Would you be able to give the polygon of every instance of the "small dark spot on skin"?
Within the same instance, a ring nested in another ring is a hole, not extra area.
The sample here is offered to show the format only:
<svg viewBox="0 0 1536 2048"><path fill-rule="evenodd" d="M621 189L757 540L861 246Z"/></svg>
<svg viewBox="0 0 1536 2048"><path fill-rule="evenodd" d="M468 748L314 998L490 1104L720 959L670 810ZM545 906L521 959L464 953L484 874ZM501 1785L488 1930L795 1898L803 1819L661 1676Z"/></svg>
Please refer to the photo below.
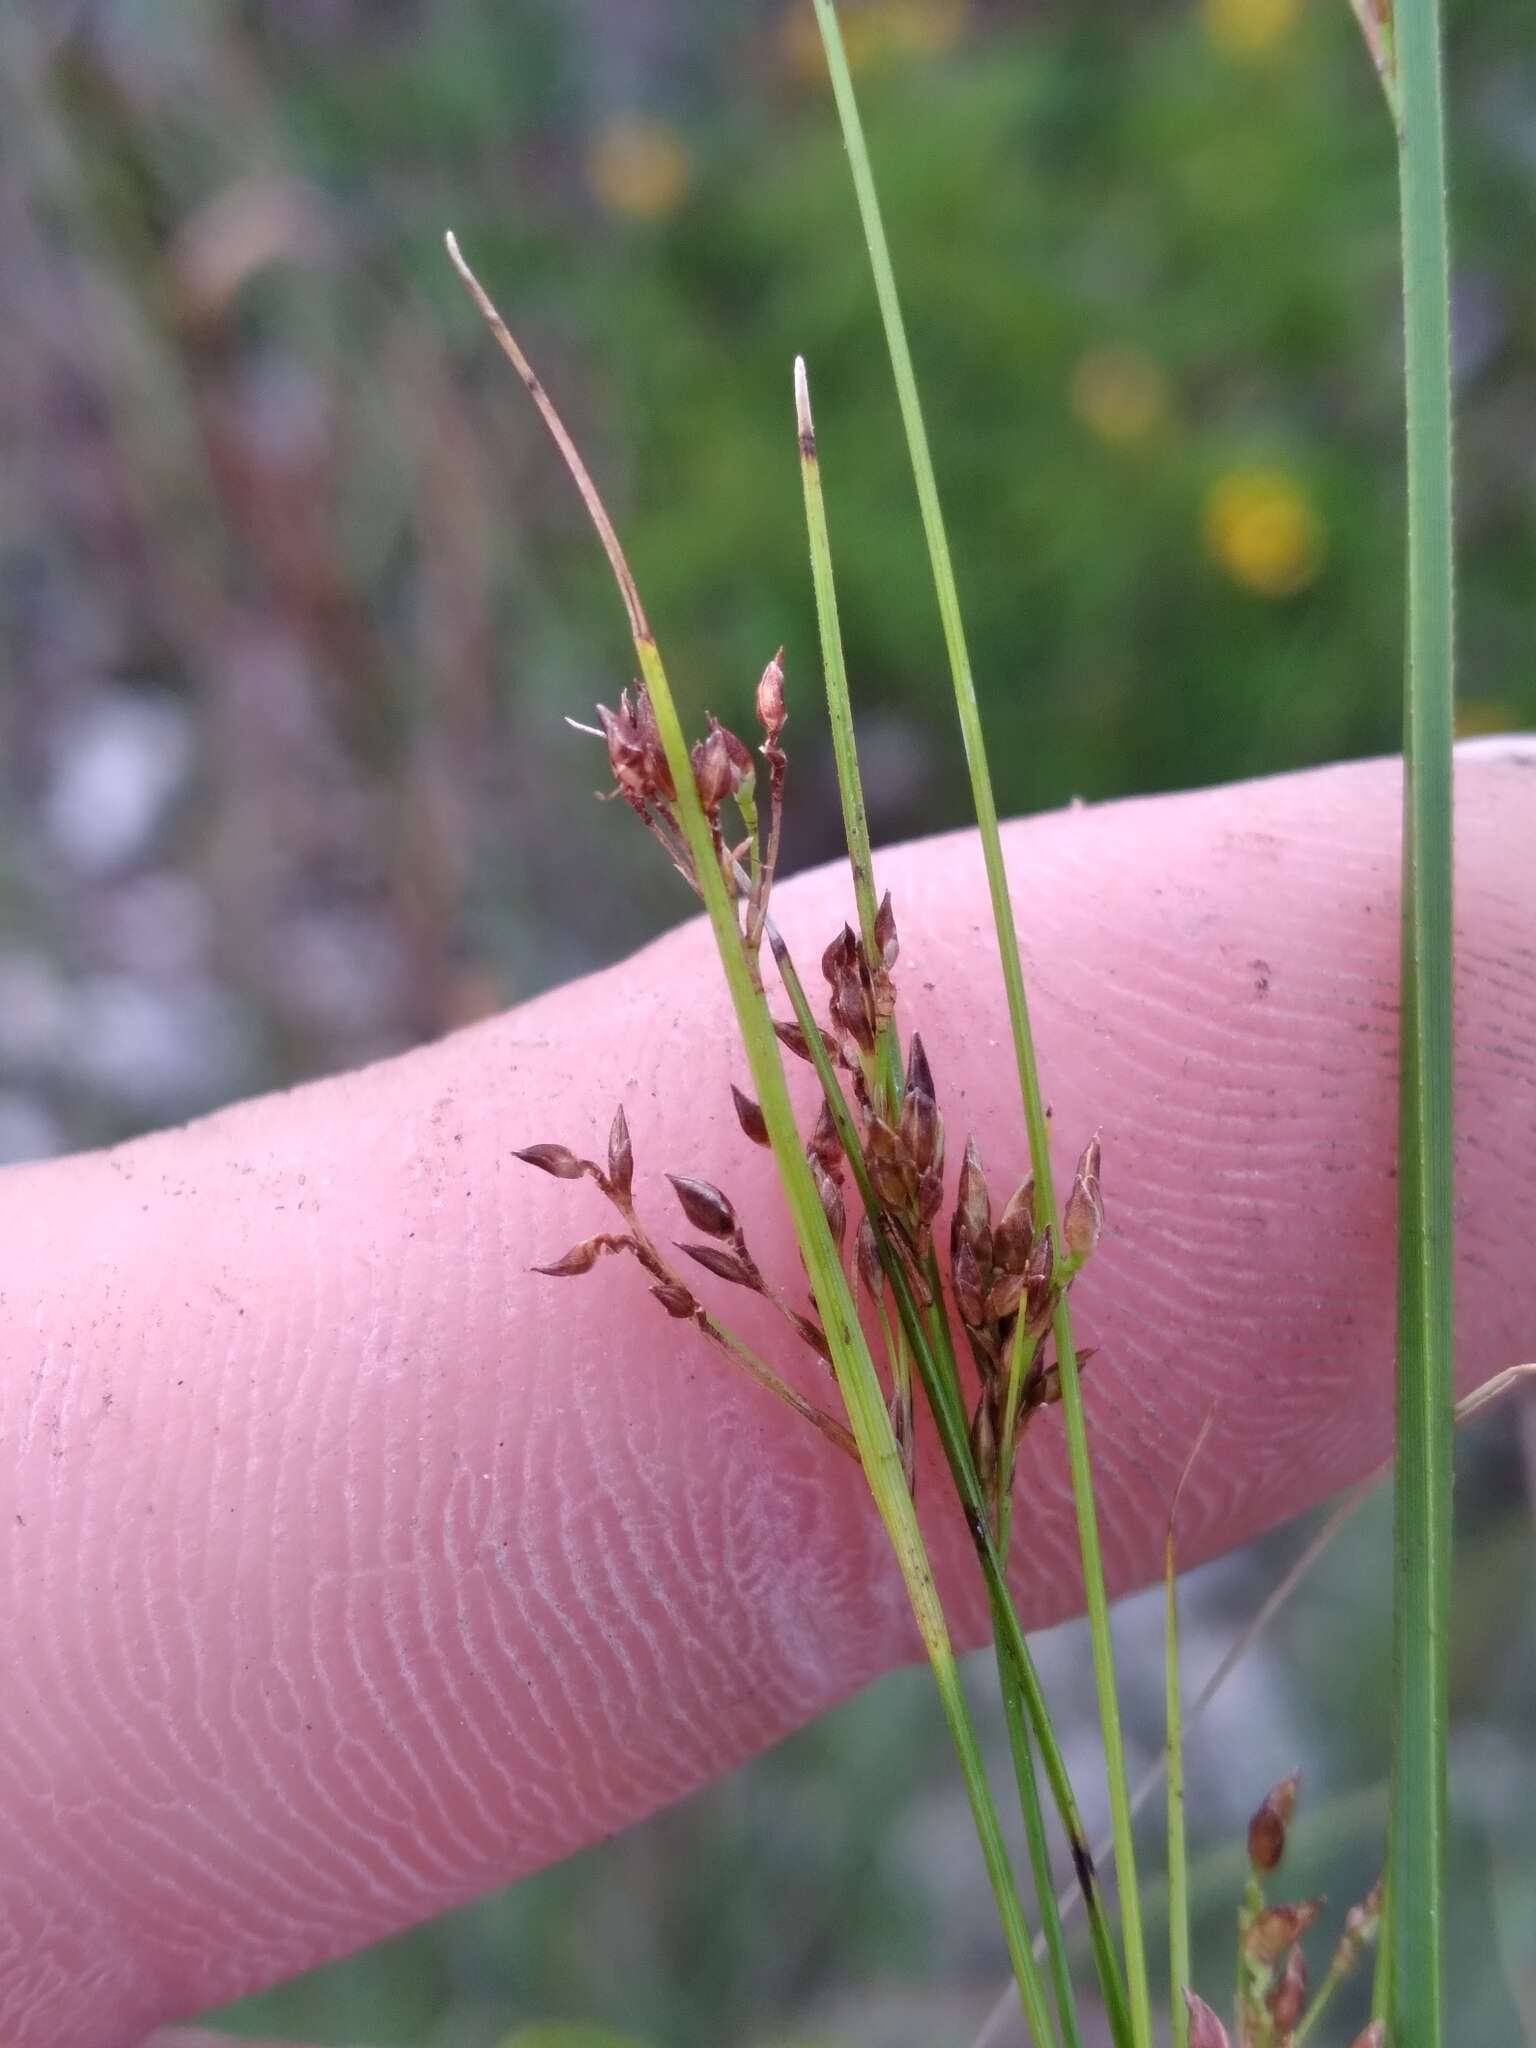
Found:
<svg viewBox="0 0 1536 2048"><path fill-rule="evenodd" d="M1096 1876L1093 1862L1090 1852L1080 1840L1074 1839L1071 1844L1073 1860L1079 1884L1086 1902L1091 1903L1096 1890Z"/></svg>

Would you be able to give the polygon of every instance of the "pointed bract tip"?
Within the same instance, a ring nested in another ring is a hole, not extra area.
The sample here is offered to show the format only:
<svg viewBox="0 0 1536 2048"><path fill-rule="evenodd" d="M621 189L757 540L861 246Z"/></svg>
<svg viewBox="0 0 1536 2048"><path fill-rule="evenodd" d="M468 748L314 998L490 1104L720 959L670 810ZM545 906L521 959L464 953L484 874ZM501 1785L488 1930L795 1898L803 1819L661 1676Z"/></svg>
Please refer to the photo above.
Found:
<svg viewBox="0 0 1536 2048"><path fill-rule="evenodd" d="M813 432L807 369L804 357L798 354L794 361L794 385L798 430L803 434Z"/></svg>
<svg viewBox="0 0 1536 2048"><path fill-rule="evenodd" d="M1229 2037L1223 2024L1212 2009L1192 1991L1185 1989L1184 1995L1189 2017L1189 2048L1229 2048Z"/></svg>

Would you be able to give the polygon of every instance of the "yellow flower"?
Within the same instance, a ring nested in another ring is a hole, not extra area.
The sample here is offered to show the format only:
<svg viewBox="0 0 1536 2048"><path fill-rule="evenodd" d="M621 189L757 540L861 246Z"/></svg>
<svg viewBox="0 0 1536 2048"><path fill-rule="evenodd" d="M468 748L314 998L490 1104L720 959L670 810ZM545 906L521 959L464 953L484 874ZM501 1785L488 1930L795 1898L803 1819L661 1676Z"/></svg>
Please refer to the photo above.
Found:
<svg viewBox="0 0 1536 2048"><path fill-rule="evenodd" d="M1224 56L1241 61L1259 61L1272 55L1294 29L1300 17L1300 0L1202 0L1202 20L1207 39Z"/></svg>
<svg viewBox="0 0 1536 2048"><path fill-rule="evenodd" d="M623 116L608 123L593 136L586 153L585 168L588 185L597 201L611 212L634 220L653 221L665 218L679 206L691 181L692 163L685 145L675 130L663 122Z"/></svg>
<svg viewBox="0 0 1536 2048"><path fill-rule="evenodd" d="M1068 396L1074 416L1096 437L1112 446L1129 446L1145 440L1166 421L1169 409L1167 385L1157 365L1141 351L1118 345L1098 345L1083 352L1072 370Z"/></svg>
<svg viewBox="0 0 1536 2048"><path fill-rule="evenodd" d="M856 0L840 10L840 23L850 69L856 72L881 59L934 57L957 45L969 25L970 0ZM781 16L779 34L780 49L785 68L804 84L820 84L826 77L825 59L820 36L810 5L796 2Z"/></svg>
<svg viewBox="0 0 1536 2048"><path fill-rule="evenodd" d="M1457 738L1467 738L1496 735L1519 730L1521 726L1521 715L1511 702L1496 697L1469 697L1458 701L1456 712L1455 726Z"/></svg>
<svg viewBox="0 0 1536 2048"><path fill-rule="evenodd" d="M1203 510L1203 536L1208 555L1233 581L1262 596L1276 600L1294 596L1313 582L1321 570L1327 549L1323 522L1300 484L1290 474L1272 468L1231 471L1215 481L1206 494Z"/></svg>

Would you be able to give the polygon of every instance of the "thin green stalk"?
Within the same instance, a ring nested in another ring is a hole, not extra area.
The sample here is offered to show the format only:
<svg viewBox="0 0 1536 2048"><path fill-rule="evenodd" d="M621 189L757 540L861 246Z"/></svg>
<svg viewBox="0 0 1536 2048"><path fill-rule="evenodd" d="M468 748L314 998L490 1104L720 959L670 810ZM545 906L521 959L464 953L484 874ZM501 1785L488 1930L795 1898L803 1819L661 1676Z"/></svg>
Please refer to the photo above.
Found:
<svg viewBox="0 0 1536 2048"><path fill-rule="evenodd" d="M1027 1722L1027 1711L1019 1674L1000 1640L993 1636L1005 1718L1027 1848L1038 1901L1060 2035L1065 2048L1083 2048L1065 1935L1055 1889L1033 1748Z"/></svg>
<svg viewBox="0 0 1536 2048"><path fill-rule="evenodd" d="M1397 1451L1395 1497L1395 1708L1392 1771L1390 2036L1397 2048L1439 2048L1443 2021L1442 1917L1446 1846L1449 1598L1452 1525L1453 1366L1452 933L1453 552L1449 269L1440 19L1437 0L1396 0L1392 44L1396 64L1405 346L1408 560L1398 1193Z"/></svg>
<svg viewBox="0 0 1536 2048"><path fill-rule="evenodd" d="M974 799L994 917L1035 1180L1038 1221L1056 1226L1048 1131L1036 1066L1013 913L978 705L934 471L865 139L832 0L814 0L874 276L928 545ZM1063 1297L1053 1327L1079 1536L1120 1889L1122 1933L1136 2048L1152 2048L1152 2014L1135 1863L1129 1787L1116 1686L1106 1590L1070 1310Z"/></svg>
<svg viewBox="0 0 1536 2048"><path fill-rule="evenodd" d="M446 242L455 267L546 422L592 518L614 574L677 794L679 816L716 942L758 1099L864 1471L898 1562L951 1731L1030 2033L1043 2048L1051 2037L1043 1991L946 1623L877 1378L846 1278L801 1147L770 1016L755 981L695 782L690 754L659 652L621 545L582 460L535 374L450 235Z"/></svg>
<svg viewBox="0 0 1536 2048"><path fill-rule="evenodd" d="M860 929L866 955L873 968L882 958L877 932L878 902L841 633L819 457L804 359L796 357L794 371L797 434L810 557L837 778ZM878 1051L889 1116L899 1104L902 1084L900 1052L894 1020L888 1020L881 1030Z"/></svg>
<svg viewBox="0 0 1536 2048"><path fill-rule="evenodd" d="M1165 1685L1168 1905L1169 1909L1170 2013L1172 2048L1189 2048L1189 2017L1183 1991L1192 1986L1187 1847L1185 1820L1182 1729L1179 1671L1179 1629L1174 1528L1171 1516L1165 1546Z"/></svg>

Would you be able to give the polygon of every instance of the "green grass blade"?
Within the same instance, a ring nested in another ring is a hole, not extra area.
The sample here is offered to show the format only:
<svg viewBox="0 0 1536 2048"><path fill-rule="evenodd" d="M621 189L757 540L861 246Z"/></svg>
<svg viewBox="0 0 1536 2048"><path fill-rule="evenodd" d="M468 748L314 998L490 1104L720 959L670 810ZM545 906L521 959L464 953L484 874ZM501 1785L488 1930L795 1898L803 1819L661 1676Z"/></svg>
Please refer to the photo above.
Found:
<svg viewBox="0 0 1536 2048"><path fill-rule="evenodd" d="M1189 2048L1189 2017L1182 1991L1191 1984L1188 1870L1184 1807L1183 1757L1179 1681L1179 1629L1173 1530L1170 1523L1165 1556L1165 1680L1167 1839L1170 1981L1170 2017L1172 2048Z"/></svg>
<svg viewBox="0 0 1536 2048"><path fill-rule="evenodd" d="M1453 597L1449 269L1440 21L1437 0L1399 0L1393 16L1398 95L1406 389L1408 526L1408 644L1406 665L1398 1220L1397 1458L1395 1492L1395 1698L1391 1818L1389 2037L1401 2048L1440 2048L1443 2018L1442 1923L1447 1817L1448 1652L1453 1420L1452 878Z"/></svg>
<svg viewBox="0 0 1536 2048"><path fill-rule="evenodd" d="M1189 2048L1189 2015L1183 1992L1192 1988L1188 1863L1184 1797L1183 1726L1179 1664L1179 1619L1177 1589L1176 1528L1179 1503L1188 1478L1215 1418L1211 1413L1204 1422L1179 1479L1169 1513L1165 1545L1165 1749L1170 1980L1170 2023L1172 2048Z"/></svg>
<svg viewBox="0 0 1536 2048"><path fill-rule="evenodd" d="M1046 1124L1020 963L1017 936L973 677L933 466L865 140L832 0L814 0L874 275L937 593L984 857L1042 1222L1057 1223ZM1122 1937L1136 2048L1152 2048L1152 2018L1137 1883L1130 1803L1105 1584L1070 1309L1063 1298L1053 1330L1063 1392L1062 1402L1079 1533L1099 1711L1120 1884Z"/></svg>

